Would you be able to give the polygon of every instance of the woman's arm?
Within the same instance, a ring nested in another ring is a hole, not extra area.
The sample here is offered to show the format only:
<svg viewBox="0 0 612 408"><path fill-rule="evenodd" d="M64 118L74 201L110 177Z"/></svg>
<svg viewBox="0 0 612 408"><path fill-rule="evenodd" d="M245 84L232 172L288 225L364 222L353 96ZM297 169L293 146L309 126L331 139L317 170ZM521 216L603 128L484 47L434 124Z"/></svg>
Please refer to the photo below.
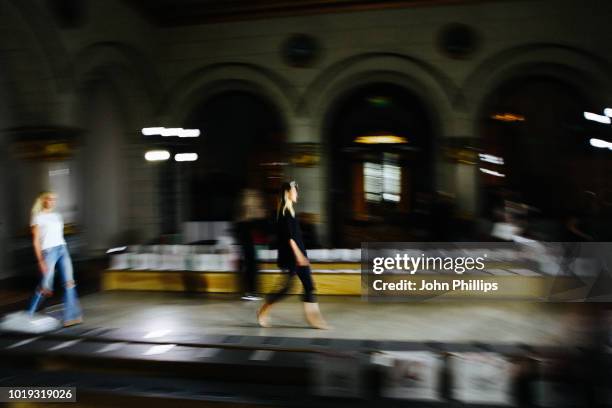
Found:
<svg viewBox="0 0 612 408"><path fill-rule="evenodd" d="M41 273L46 274L47 270L47 267L42 253L40 241L40 234L39 229L37 225L34 225L30 228L32 229L33 243L34 250Z"/></svg>
<svg viewBox="0 0 612 408"><path fill-rule="evenodd" d="M289 244L293 252L298 266L307 266L309 265L309 261L306 257L302 252L296 243L293 239L289 239Z"/></svg>
<svg viewBox="0 0 612 408"><path fill-rule="evenodd" d="M310 263L297 244L295 240L297 232L296 231L296 225L297 221L292 218L290 220L289 216L285 216L285 226L289 239L289 245L293 252L296 262L298 266L308 266Z"/></svg>

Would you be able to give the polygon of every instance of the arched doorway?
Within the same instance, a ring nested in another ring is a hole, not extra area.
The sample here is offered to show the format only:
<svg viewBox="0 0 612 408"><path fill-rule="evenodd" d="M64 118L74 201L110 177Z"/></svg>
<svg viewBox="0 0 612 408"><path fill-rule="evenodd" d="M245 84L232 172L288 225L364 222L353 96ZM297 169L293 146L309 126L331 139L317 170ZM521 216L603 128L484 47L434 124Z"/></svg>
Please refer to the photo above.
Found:
<svg viewBox="0 0 612 408"><path fill-rule="evenodd" d="M240 191L245 188L257 189L265 194L271 204L279 185L283 170L284 145L286 130L286 125L278 109L267 99L251 91L239 90L228 90L205 99L196 105L185 121L184 127L201 129L201 136L180 148L187 150L191 149L200 156L198 161L181 169L181 177L188 193L184 204L185 217L191 221L216 221L233 219L239 202Z"/></svg>
<svg viewBox="0 0 612 408"><path fill-rule="evenodd" d="M494 218L496 209L503 205L499 202L510 197L535 208L538 218L550 221L555 226L544 235L549 239L561 239L565 221L572 215L585 209L585 192L592 192L596 195L610 186L607 175L612 168L609 151L605 152L590 145L590 138L610 139L610 128L584 119L584 111L600 112L603 107L592 103L593 98L588 93L565 81L549 76L524 76L507 81L493 91L485 101L480 114L480 131L483 151L479 161L480 179L484 194L481 208L486 217Z"/></svg>
<svg viewBox="0 0 612 408"><path fill-rule="evenodd" d="M343 247L354 247L365 241L402 241L411 239L410 225L415 203L420 194L429 194L433 188L433 134L431 118L422 100L414 93L395 84L382 82L369 84L349 91L338 99L326 119L326 140L329 148L330 206L332 225L332 245Z"/></svg>

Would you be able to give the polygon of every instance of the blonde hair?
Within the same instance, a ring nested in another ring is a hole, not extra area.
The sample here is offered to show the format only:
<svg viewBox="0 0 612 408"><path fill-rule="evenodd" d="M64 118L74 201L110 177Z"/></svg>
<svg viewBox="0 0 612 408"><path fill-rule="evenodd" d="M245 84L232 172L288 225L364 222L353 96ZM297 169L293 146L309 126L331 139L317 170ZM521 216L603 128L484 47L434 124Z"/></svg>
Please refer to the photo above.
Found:
<svg viewBox="0 0 612 408"><path fill-rule="evenodd" d="M31 210L31 219L33 220L43 209L43 200L50 195L55 195L55 193L51 191L45 191L41 193L40 193L35 200Z"/></svg>
<svg viewBox="0 0 612 408"><path fill-rule="evenodd" d="M293 207L293 203L288 196L290 192L293 187L297 188L297 184L293 181L288 183L283 183L280 196L278 207L278 216L279 218L284 215L287 210L293 217L295 217L295 211Z"/></svg>

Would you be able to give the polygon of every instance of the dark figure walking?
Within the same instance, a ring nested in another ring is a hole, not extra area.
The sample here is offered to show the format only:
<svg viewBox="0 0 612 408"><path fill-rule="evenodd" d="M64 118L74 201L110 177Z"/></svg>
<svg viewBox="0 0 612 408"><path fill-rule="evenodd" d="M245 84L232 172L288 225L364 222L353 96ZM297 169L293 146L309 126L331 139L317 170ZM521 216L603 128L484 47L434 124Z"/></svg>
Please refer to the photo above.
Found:
<svg viewBox="0 0 612 408"><path fill-rule="evenodd" d="M269 314L271 306L286 296L291 286L294 276L298 276L303 286L303 295L305 318L312 328L325 329L329 328L322 316L315 298L315 290L307 254L298 220L296 219L293 204L297 202L298 195L296 182L284 182L281 189L277 219L278 247L278 267L287 272L286 279L281 289L268 295L264 304L258 312L258 322L263 327L270 327L269 320Z"/></svg>
<svg viewBox="0 0 612 408"><path fill-rule="evenodd" d="M240 216L235 225L235 229L236 237L241 247L242 257L240 269L243 279L243 300L261 300L257 295L258 291L257 284L258 272L257 253L255 237L263 227L264 223L265 212L263 208L263 200L260 194L256 190L246 189L243 193Z"/></svg>

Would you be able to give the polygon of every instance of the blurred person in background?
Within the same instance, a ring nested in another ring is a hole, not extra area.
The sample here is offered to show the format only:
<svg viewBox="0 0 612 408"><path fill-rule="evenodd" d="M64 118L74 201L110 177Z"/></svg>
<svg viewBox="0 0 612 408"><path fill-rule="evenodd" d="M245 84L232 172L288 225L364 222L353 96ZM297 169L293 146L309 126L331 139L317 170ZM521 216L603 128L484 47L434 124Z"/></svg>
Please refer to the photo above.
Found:
<svg viewBox="0 0 612 408"><path fill-rule="evenodd" d="M71 326L82 322L82 313L77 294L73 273L73 267L64 236L64 225L62 216L55 211L57 196L51 192L43 192L36 199L31 211L31 227L34 250L42 277L41 282L34 295L29 311L30 315L34 315L46 297L52 296L56 265L60 273L65 287L64 296L64 310L63 323L65 327Z"/></svg>
<svg viewBox="0 0 612 408"><path fill-rule="evenodd" d="M261 238L264 233L265 215L265 211L261 194L257 190L249 189L244 189L242 196L240 214L235 225L235 230L236 236L241 248L242 258L240 265L240 270L242 278L244 294L241 299L250 301L253 300L260 300L261 298L257 296L258 291L257 286L258 269L256 244L261 244Z"/></svg>
<svg viewBox="0 0 612 408"><path fill-rule="evenodd" d="M530 207L521 200L518 193L513 191L505 189L499 192L502 199L500 204L494 211L494 215L497 219L492 228L491 235L494 239L501 241L511 241L522 242L525 238L525 233L527 225L527 216Z"/></svg>
<svg viewBox="0 0 612 408"><path fill-rule="evenodd" d="M569 276L575 276L573 266L575 259L579 256L581 247L579 243L584 242L593 242L599 240L599 231L601 230L599 214L599 207L597 194L588 190L583 192L580 198L579 207L579 211L572 211L568 217L565 224L564 251L564 256L561 262L561 269L564 275Z"/></svg>
<svg viewBox="0 0 612 408"><path fill-rule="evenodd" d="M328 329L329 327L322 316L315 298L315 289L311 273L310 266L299 223L295 216L294 205L298 199L297 183L293 181L283 183L280 193L277 218L278 248L277 266L288 273L281 289L268 295L263 305L259 310L257 314L258 323L263 327L270 327L269 316L271 306L286 296L291 287L293 277L297 274L303 286L303 297L305 317L311 327L319 329Z"/></svg>
<svg viewBox="0 0 612 408"><path fill-rule="evenodd" d="M584 191L580 203L580 210L573 213L569 216L566 223L567 233L566 240L569 242L585 242L598 241L598 229L600 226L598 198L594 192L590 191Z"/></svg>

